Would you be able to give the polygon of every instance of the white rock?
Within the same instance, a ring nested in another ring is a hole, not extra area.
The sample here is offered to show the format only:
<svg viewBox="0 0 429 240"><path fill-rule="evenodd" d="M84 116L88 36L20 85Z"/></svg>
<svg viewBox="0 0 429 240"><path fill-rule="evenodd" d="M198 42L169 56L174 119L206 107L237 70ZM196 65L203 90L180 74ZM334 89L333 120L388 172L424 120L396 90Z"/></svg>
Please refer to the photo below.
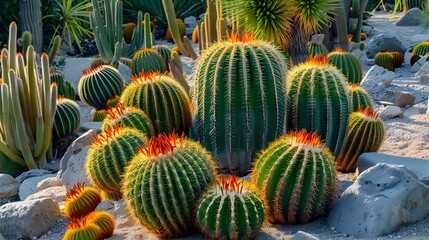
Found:
<svg viewBox="0 0 429 240"><path fill-rule="evenodd" d="M41 190L56 186L63 186L63 184L58 178L54 177L50 177L40 181L37 185L37 191L41 191Z"/></svg>
<svg viewBox="0 0 429 240"><path fill-rule="evenodd" d="M379 116L382 120L386 120L400 116L403 113L401 108L396 106L387 106L383 108L379 111Z"/></svg>
<svg viewBox="0 0 429 240"><path fill-rule="evenodd" d="M293 236L291 239L292 240L318 240L321 238L316 237L316 236L306 232L302 231L297 231Z"/></svg>
<svg viewBox="0 0 429 240"><path fill-rule="evenodd" d="M375 166L370 168L365 171L357 178L356 182L345 191L340 199L336 202L327 219L329 226L334 227L336 231L356 237L375 237L390 233L398 229L401 225L413 223L421 220L429 215L429 187L418 180L412 172L403 166L385 164L380 163Z"/></svg>
<svg viewBox="0 0 429 240"><path fill-rule="evenodd" d="M421 66L419 70L415 75L420 81L421 82L429 82L429 62L424 61L426 62Z"/></svg>
<svg viewBox="0 0 429 240"><path fill-rule="evenodd" d="M426 56L421 57L418 61L414 63L410 69L410 72L415 73L416 73L421 69L423 65L427 63L427 59L429 55L424 55Z"/></svg>
<svg viewBox="0 0 429 240"><path fill-rule="evenodd" d="M47 170L43 169L34 169L24 172L17 177L16 176L16 180L20 183L21 183L25 180L29 178L46 175L52 173Z"/></svg>
<svg viewBox="0 0 429 240"><path fill-rule="evenodd" d="M45 175L36 177L29 178L23 181L20 186L19 189L19 196L21 200L25 200L28 196L36 192L37 192L37 187L39 183L47 178L54 177L55 177L55 174L47 174L49 175Z"/></svg>
<svg viewBox="0 0 429 240"><path fill-rule="evenodd" d="M370 93L375 93L380 91L390 86L395 77L395 73L384 68L376 65L374 65L374 66L370 68L365 76L362 81L360 86L365 89Z"/></svg>
<svg viewBox="0 0 429 240"><path fill-rule="evenodd" d="M18 194L19 189L19 185L20 185L17 180L10 175L6 174L0 174L0 199L6 199L15 198Z"/></svg>
<svg viewBox="0 0 429 240"><path fill-rule="evenodd" d="M61 212L57 203L51 199L47 198L28 201L23 201L10 203L0 206L0 231L5 239L15 239L22 238L26 239L40 236L56 225L57 221L61 216Z"/></svg>
<svg viewBox="0 0 429 240"><path fill-rule="evenodd" d="M53 187L47 188L33 194L32 194L26 198L26 201L31 200L41 199L45 198L49 198L53 200L59 204L60 210L63 210L64 206L64 199L67 193L66 187L62 186L55 186Z"/></svg>
<svg viewBox="0 0 429 240"><path fill-rule="evenodd" d="M367 50L366 53L369 59L370 58L374 58L376 54L380 51L384 50L391 51L397 51L403 54L405 53L406 49L403 45L402 39L397 30L388 30L386 31L373 37L366 45L365 49Z"/></svg>

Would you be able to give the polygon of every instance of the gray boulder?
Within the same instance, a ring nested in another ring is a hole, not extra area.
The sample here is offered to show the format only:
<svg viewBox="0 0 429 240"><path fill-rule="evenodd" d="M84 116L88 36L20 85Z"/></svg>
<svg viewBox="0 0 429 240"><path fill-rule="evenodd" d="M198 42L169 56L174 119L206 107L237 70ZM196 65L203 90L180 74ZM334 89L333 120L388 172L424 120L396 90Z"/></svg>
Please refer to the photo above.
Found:
<svg viewBox="0 0 429 240"><path fill-rule="evenodd" d="M395 24L398 26L419 26L421 23L420 19L421 20L423 16L423 11L418 8L413 8L409 10L408 10L404 16Z"/></svg>
<svg viewBox="0 0 429 240"><path fill-rule="evenodd" d="M11 199L15 198L18 194L19 189L19 185L20 185L17 180L10 175L6 174L0 174L0 199Z"/></svg>
<svg viewBox="0 0 429 240"><path fill-rule="evenodd" d="M49 175L44 175L36 177L29 178L23 181L20 186L19 189L19 194L20 200L24 200L30 195L36 192L37 192L37 187L40 182L46 179L51 177L55 177L55 175L53 174L47 174Z"/></svg>
<svg viewBox="0 0 429 240"><path fill-rule="evenodd" d="M316 236L306 232L302 231L297 231L293 236L291 239L292 240L318 240L321 238L316 237Z"/></svg>
<svg viewBox="0 0 429 240"><path fill-rule="evenodd" d="M337 231L346 234L361 238L366 237L376 237L393 232L401 226L405 224L410 224L421 220L429 215L429 187L417 179L416 175L411 171L403 166L380 163L361 173L353 185L346 189L341 198L336 202L327 219L327 223Z"/></svg>
<svg viewBox="0 0 429 240"><path fill-rule="evenodd" d="M26 201L31 200L41 199L45 198L49 198L55 201L59 206L62 211L64 207L64 199L67 193L67 191L64 186L55 186L53 187L47 188L30 195L26 198Z"/></svg>
<svg viewBox="0 0 429 240"><path fill-rule="evenodd" d="M388 92L388 94L385 99L382 100L385 101L390 102L395 106L397 106L401 108L405 107L408 105L414 105L416 97L411 93L410 92L402 91L396 91L394 92Z"/></svg>
<svg viewBox="0 0 429 240"><path fill-rule="evenodd" d="M17 177L16 176L16 180L20 183L21 183L25 180L29 178L41 176L46 175L52 173L47 170L43 169L34 169L24 172Z"/></svg>
<svg viewBox="0 0 429 240"><path fill-rule="evenodd" d="M379 116L382 120L386 120L401 116L403 113L402 109L400 107L396 106L387 106L383 108L379 111Z"/></svg>
<svg viewBox="0 0 429 240"><path fill-rule="evenodd" d="M419 72L424 65L428 62L428 57L429 55L426 55L422 57L410 67L410 72L415 73Z"/></svg>
<svg viewBox="0 0 429 240"><path fill-rule="evenodd" d="M370 40L366 46L366 53L369 59L370 58L374 58L376 54L380 51L384 50L391 51L397 51L403 54L403 56L406 50L406 49L403 45L402 41L397 31L393 30L389 30L385 32L375 36Z"/></svg>
<svg viewBox="0 0 429 240"><path fill-rule="evenodd" d="M57 178L55 177L50 177L40 181L37 185L37 191L40 191L49 188L57 186L63 186L62 182Z"/></svg>
<svg viewBox="0 0 429 240"><path fill-rule="evenodd" d="M384 68L376 65L374 65L374 66L370 68L365 76L362 81L360 86L365 89L370 93L376 93L390 86L395 77L395 73Z"/></svg>

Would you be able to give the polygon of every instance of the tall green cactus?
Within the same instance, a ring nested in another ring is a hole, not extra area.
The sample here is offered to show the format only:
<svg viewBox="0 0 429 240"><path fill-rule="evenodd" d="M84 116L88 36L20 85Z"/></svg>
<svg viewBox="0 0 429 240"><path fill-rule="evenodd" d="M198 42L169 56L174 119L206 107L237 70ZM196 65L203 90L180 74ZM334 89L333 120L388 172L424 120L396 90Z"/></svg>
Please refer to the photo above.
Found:
<svg viewBox="0 0 429 240"><path fill-rule="evenodd" d="M381 51L377 53L374 59L374 63L379 66L384 68L390 71L394 71L395 69L394 59L392 54L390 52L386 51Z"/></svg>
<svg viewBox="0 0 429 240"><path fill-rule="evenodd" d="M346 88L347 84L344 75L335 67L329 64L327 57L318 54L315 58L311 58L305 63L295 67L290 71L287 79L288 89L288 95L290 102L289 106L288 125L288 129L295 130L307 129L308 131L315 132L325 141L332 153L337 156L341 148L346 133L347 121L349 114L349 102Z"/></svg>
<svg viewBox="0 0 429 240"><path fill-rule="evenodd" d="M356 112L360 108L369 108L373 109L373 104L370 96L366 90L362 88L357 85L349 85L348 90L350 109L351 112Z"/></svg>
<svg viewBox="0 0 429 240"><path fill-rule="evenodd" d="M321 139L314 133L308 133L305 129L297 132L293 132L276 140L266 149L261 154L257 160L253 171L251 175L251 180L261 192L265 201L265 208L268 221L272 223L300 224L309 222L315 218L328 212L334 199L335 191L335 177L336 173L334 165L334 158L329 150L321 144Z"/></svg>
<svg viewBox="0 0 429 240"><path fill-rule="evenodd" d="M251 187L246 181L239 182L234 175L228 178L222 176L222 180L218 183L211 186L208 190L201 198L200 203L197 209L197 221L200 228L204 234L213 239L251 239L260 230L265 218L264 208L263 203Z"/></svg>
<svg viewBox="0 0 429 240"><path fill-rule="evenodd" d="M42 5L41 0L20 0L19 11L21 28L23 31L27 31L31 33L33 37L32 40L34 48L37 53L41 53L43 45L43 35L42 12Z"/></svg>
<svg viewBox="0 0 429 240"><path fill-rule="evenodd" d="M378 151L382 144L385 136L385 129L383 121L378 116L370 107L365 109L361 108L358 111L351 114L348 123L348 131L344 145L339 155L335 160L336 170L343 172L353 172L356 170L358 157L365 152L374 152Z"/></svg>
<svg viewBox="0 0 429 240"><path fill-rule="evenodd" d="M78 104L74 101L60 96L57 100L57 110L54 118L53 133L53 138L57 139L76 133L79 129L81 117L80 108Z"/></svg>
<svg viewBox="0 0 429 240"><path fill-rule="evenodd" d="M157 50L150 48L144 48L146 49L141 49L137 51L134 55L132 59L131 66L131 74L133 75L137 75L142 72L146 73L147 72L159 72L164 73L167 69L167 67L162 56Z"/></svg>
<svg viewBox="0 0 429 240"><path fill-rule="evenodd" d="M239 175L246 175L251 167L251 162L255 154L261 149L267 146L269 142L285 133L286 113L286 92L285 79L289 64L287 55L280 49L266 42L252 40L246 33L241 40L239 36L231 36L230 41L222 41L205 50L196 64L194 82L191 88L192 103L195 108L191 134L193 138L197 139L215 156L215 160L222 172L229 172Z"/></svg>
<svg viewBox="0 0 429 240"><path fill-rule="evenodd" d="M57 86L58 96L62 96L69 99L74 100L75 100L75 92L73 87L71 83L65 80L63 74L58 72L53 72L50 74L50 78L51 82L55 82Z"/></svg>
<svg viewBox="0 0 429 240"><path fill-rule="evenodd" d="M208 152L196 142L176 136L174 133L169 135L161 134L149 140L147 147L140 148L139 152L133 159L126 169L123 184L123 192L129 211L136 221L146 227L149 231L162 238L169 237L176 237L188 234L195 228L195 210L199 198L213 179L214 171L214 167L210 153Z"/></svg>
<svg viewBox="0 0 429 240"><path fill-rule="evenodd" d="M339 69L346 78L348 83L355 84L359 84L362 80L362 76L363 72L362 69L362 65L360 61L356 56L349 52L346 52L342 49L337 49L329 54L328 55L329 63L333 65Z"/></svg>

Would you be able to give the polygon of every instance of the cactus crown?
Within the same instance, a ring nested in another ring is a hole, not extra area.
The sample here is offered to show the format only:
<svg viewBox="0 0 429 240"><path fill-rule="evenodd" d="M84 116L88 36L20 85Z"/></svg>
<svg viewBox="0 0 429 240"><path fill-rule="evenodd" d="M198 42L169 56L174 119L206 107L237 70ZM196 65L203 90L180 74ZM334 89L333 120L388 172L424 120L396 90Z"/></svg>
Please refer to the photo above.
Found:
<svg viewBox="0 0 429 240"><path fill-rule="evenodd" d="M126 106L122 103L118 103L116 106L109 109L107 111L106 121L113 121L115 120L124 118L129 111L135 107L124 107Z"/></svg>
<svg viewBox="0 0 429 240"><path fill-rule="evenodd" d="M139 84L151 82L155 82L157 80L161 77L165 75L166 74L161 73L158 71L153 71L155 72L150 71L148 72L141 72L137 75L132 76L130 79L134 84Z"/></svg>
<svg viewBox="0 0 429 240"><path fill-rule="evenodd" d="M243 43L251 42L255 40L254 36L255 35L249 32L245 31L244 31L242 35L241 36L237 33L230 33L228 30L227 32L227 39L229 42L236 43L240 42Z"/></svg>
<svg viewBox="0 0 429 240"><path fill-rule="evenodd" d="M108 127L107 130L104 131L100 134L95 136L93 139L92 144L93 142L92 146L99 146L107 144L113 139L114 139L122 134L123 129L124 129L122 125L119 125L117 124L113 127Z"/></svg>
<svg viewBox="0 0 429 240"><path fill-rule="evenodd" d="M322 54L318 54L314 57L310 56L309 57L306 62L307 65L309 65L324 66L329 65L329 59L327 57Z"/></svg>
<svg viewBox="0 0 429 240"><path fill-rule="evenodd" d="M321 140L319 136L315 132L313 133L307 132L307 130L303 129L304 130L297 131L293 131L288 134L287 137L290 137L291 141L291 142L304 148L316 148L320 147L321 143Z"/></svg>
<svg viewBox="0 0 429 240"><path fill-rule="evenodd" d="M106 67L111 67L107 65L97 65L99 66L91 67L88 69L86 69L82 70L82 77L84 77L92 75L99 71L101 68Z"/></svg>
<svg viewBox="0 0 429 240"><path fill-rule="evenodd" d="M358 112L361 117L365 118L370 121L377 121L379 114L380 113L376 112L371 108L363 108L359 107Z"/></svg>
<svg viewBox="0 0 429 240"><path fill-rule="evenodd" d="M172 154L174 154L181 145L183 142L184 138L184 134L183 133L180 137L173 132L173 133L168 134L168 135L164 133L154 137L148 140L147 146L143 146L139 147L139 151L145 156L149 158L152 157L159 157L166 156Z"/></svg>
<svg viewBox="0 0 429 240"><path fill-rule="evenodd" d="M345 49L341 48L336 48L334 52L338 53L342 53L345 52Z"/></svg>
<svg viewBox="0 0 429 240"><path fill-rule="evenodd" d="M67 229L76 230L81 229L86 227L87 223L88 223L87 218L73 218L67 225Z"/></svg>
<svg viewBox="0 0 429 240"><path fill-rule="evenodd" d="M64 201L74 200L78 198L83 194L85 189L84 182L80 183L78 183L73 186L69 191L67 191Z"/></svg>
<svg viewBox="0 0 429 240"><path fill-rule="evenodd" d="M239 195L243 194L244 187L244 183L242 179L242 181L238 181L238 178L234 175L230 175L229 177L225 177L225 175L222 175L221 181L218 181L217 186L217 191L218 195L224 195L222 196L231 195Z"/></svg>

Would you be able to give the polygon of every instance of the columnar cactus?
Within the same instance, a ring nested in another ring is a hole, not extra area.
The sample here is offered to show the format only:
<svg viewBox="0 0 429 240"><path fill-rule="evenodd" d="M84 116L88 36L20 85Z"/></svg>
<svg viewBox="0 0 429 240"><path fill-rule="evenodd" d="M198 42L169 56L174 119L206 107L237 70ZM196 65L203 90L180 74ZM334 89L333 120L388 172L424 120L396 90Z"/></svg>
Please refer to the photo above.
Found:
<svg viewBox="0 0 429 240"><path fill-rule="evenodd" d="M349 102L346 88L347 84L344 75L335 67L328 63L328 58L318 54L315 58L311 58L305 63L297 66L290 70L287 80L288 86L288 95L290 102L289 106L288 129L295 130L307 129L308 131L315 132L324 140L331 151L336 156L339 154L346 132L349 113Z"/></svg>
<svg viewBox="0 0 429 240"><path fill-rule="evenodd" d="M115 200L122 198L121 190L121 183L125 168L129 163L134 155L138 152L138 147L142 146L146 144L146 136L137 130L128 128L124 128L120 126L116 126L113 128L109 128L96 137L89 148L85 168L89 178L93 185L106 192L108 198Z"/></svg>
<svg viewBox="0 0 429 240"><path fill-rule="evenodd" d="M110 98L121 94L124 87L124 83L120 74L118 70L111 66L107 65L103 65L96 68L94 68L84 71L78 85L78 93L81 100L86 104L94 107L98 110L107 108L107 102Z"/></svg>
<svg viewBox="0 0 429 240"><path fill-rule="evenodd" d="M401 67L404 60L404 59L403 55L399 52L395 51L391 52L389 53L391 53L393 57L393 61L395 68L399 68Z"/></svg>
<svg viewBox="0 0 429 240"><path fill-rule="evenodd" d="M70 222L67 226L67 230L64 235L63 240L84 240L82 239L100 240L104 239L103 234L101 228L96 225L96 224L89 222L87 222L85 218L81 219L75 219Z"/></svg>
<svg viewBox="0 0 429 240"><path fill-rule="evenodd" d="M342 49L337 49L337 50L328 54L329 63L338 68L346 78L348 82L348 83L355 84L359 84L362 80L362 65L359 59L353 54L349 52L346 52Z"/></svg>
<svg viewBox="0 0 429 240"><path fill-rule="evenodd" d="M142 132L149 138L154 136L155 132L152 123L150 119L145 112L138 108L134 107L126 107L120 102L116 107L112 108L107 111L107 115L105 119L101 128L103 131L108 129L109 127L113 127L116 125L122 125L123 127L132 128L136 129Z"/></svg>
<svg viewBox="0 0 429 240"><path fill-rule="evenodd" d="M164 62L164 60L162 56L157 50L149 48L145 48L147 49L142 49L136 52L133 57L131 61L131 71L132 75L137 75L141 72L165 72L166 70L166 66Z"/></svg>
<svg viewBox="0 0 429 240"><path fill-rule="evenodd" d="M315 57L316 55L321 54L327 56L329 52L327 48L322 44L311 42L309 43L308 44L308 48L309 56Z"/></svg>
<svg viewBox="0 0 429 240"><path fill-rule="evenodd" d="M156 72L154 73L142 73L138 76L135 76L131 79L132 83L125 89L120 101L127 107L132 106L140 108L148 115L152 122L155 130L155 134L162 133L168 133L174 131L178 133L184 132L188 132L191 122L191 103L187 94L185 91L176 80L165 75Z"/></svg>
<svg viewBox="0 0 429 240"><path fill-rule="evenodd" d="M325 214L329 211L335 192L335 175L334 158L330 152L325 146L321 144L321 139L314 133L309 133L304 130L296 132L292 132L278 139L262 152L256 162L255 167L251 175L251 180L262 193L265 201L265 209L268 221L275 223L297 224L306 223L323 214Z"/></svg>
<svg viewBox="0 0 429 240"><path fill-rule="evenodd" d="M67 217L71 219L84 217L91 212L94 211L97 206L101 201L101 196L99 192L95 188L91 187L85 187L83 183L79 183L75 185L68 191L64 200L65 201L64 208L64 213Z"/></svg>
<svg viewBox="0 0 429 240"><path fill-rule="evenodd" d="M103 239L106 239L112 236L114 231L115 223L114 218L111 214L106 211L93 211L86 216L86 221L94 224L98 226L101 230L103 234Z"/></svg>
<svg viewBox="0 0 429 240"><path fill-rule="evenodd" d="M414 55L420 56L424 56L429 53L429 40L420 43L415 46L412 52L412 56L416 56Z"/></svg>
<svg viewBox="0 0 429 240"><path fill-rule="evenodd" d="M357 85L349 85L348 90L349 101L351 113L356 111L360 108L369 108L373 109L373 104L370 96L366 90L362 88Z"/></svg>
<svg viewBox="0 0 429 240"><path fill-rule="evenodd" d="M33 37L32 42L36 52L41 53L43 45L43 35L42 12L42 0L21 0L19 6L20 14L20 22L22 31L27 31L31 33Z"/></svg>
<svg viewBox="0 0 429 240"><path fill-rule="evenodd" d="M50 74L50 78L51 82L55 82L57 86L57 94L58 96L62 96L69 99L74 100L75 100L75 92L71 83L65 80L63 74L62 74L58 72L54 72Z"/></svg>
<svg viewBox="0 0 429 240"><path fill-rule="evenodd" d="M395 69L394 59L392 54L390 52L386 51L381 51L376 54L374 61L375 64L384 68L390 71L394 71Z"/></svg>
<svg viewBox="0 0 429 240"><path fill-rule="evenodd" d="M200 203L197 209L197 222L202 232L209 237L213 239L251 239L260 229L264 221L265 216L263 203L248 184L242 181L240 183L234 175L226 179L223 175L221 182L214 185L201 197Z"/></svg>
<svg viewBox="0 0 429 240"><path fill-rule="evenodd" d="M53 137L56 139L64 137L68 135L73 134L79 129L81 116L80 111L79 105L74 101L60 96L57 100L57 110L54 118L53 133Z"/></svg>
<svg viewBox="0 0 429 240"><path fill-rule="evenodd" d="M195 211L198 199L213 179L214 172L214 168L211 156L205 149L196 142L177 136L174 133L169 135L161 134L150 139L147 146L140 148L139 152L133 159L126 169L123 184L123 192L130 214L134 217L136 221L144 226L156 235L163 238L168 237L175 237L187 234L195 228Z"/></svg>
<svg viewBox="0 0 429 240"><path fill-rule="evenodd" d="M122 28L122 29L124 40L127 44L130 44L134 33L135 28L137 27L136 23L130 22L129 23L125 23Z"/></svg>
<svg viewBox="0 0 429 240"><path fill-rule="evenodd" d="M286 72L289 66L289 59L282 50L266 42L254 40L246 33L241 39L237 36L230 36L230 41L222 41L205 50L196 64L194 80L191 90L192 103L195 108L192 127L191 136L201 142L215 156L215 160L222 172L229 172L239 175L246 175L251 167L251 162L254 156L258 151L267 146L269 142L280 136L285 132L286 114Z"/></svg>
<svg viewBox="0 0 429 240"><path fill-rule="evenodd" d="M343 172L354 172L357 167L358 156L365 152L374 152L378 151L382 144L385 136L385 129L383 121L379 118L377 113L375 113L373 109L369 108L364 109L360 108L358 111L351 114L348 123L348 131L343 148L335 161L337 170Z"/></svg>

